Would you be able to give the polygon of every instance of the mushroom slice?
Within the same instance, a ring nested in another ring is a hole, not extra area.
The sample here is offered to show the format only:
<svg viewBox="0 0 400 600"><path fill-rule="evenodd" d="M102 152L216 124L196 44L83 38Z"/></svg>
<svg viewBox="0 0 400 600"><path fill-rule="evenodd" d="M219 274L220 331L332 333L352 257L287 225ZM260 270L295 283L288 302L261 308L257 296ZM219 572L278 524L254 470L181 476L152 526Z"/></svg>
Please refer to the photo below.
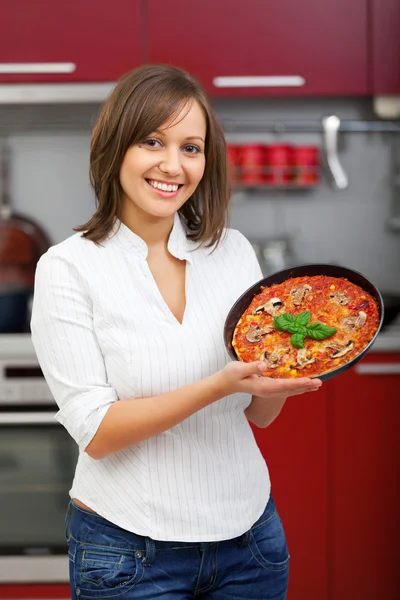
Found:
<svg viewBox="0 0 400 600"><path fill-rule="evenodd" d="M311 364L315 361L315 357L308 358L307 355L307 350L308 349L304 348L303 349L299 349L297 353L297 361L296 368L298 368L303 369L306 365Z"/></svg>
<svg viewBox="0 0 400 600"><path fill-rule="evenodd" d="M284 309L285 305L279 298L273 298L268 300L265 304L257 308L254 312L254 314L258 314L265 311L272 316L277 316Z"/></svg>
<svg viewBox="0 0 400 600"><path fill-rule="evenodd" d="M334 351L330 354L332 358L338 358L343 356L353 349L354 345L353 341L351 340L346 344L342 344L334 342L326 344L328 345L325 347Z"/></svg>
<svg viewBox="0 0 400 600"><path fill-rule="evenodd" d="M257 325L257 326L250 328L248 332L246 334L246 339L250 342L257 342L261 341L262 337L267 334L271 333L273 331L273 327L268 326L264 327L261 327Z"/></svg>
<svg viewBox="0 0 400 600"><path fill-rule="evenodd" d="M344 319L342 323L342 327L347 330L350 331L354 329L358 329L362 327L365 323L367 318L367 314L365 312L361 311L355 316L351 316Z"/></svg>
<svg viewBox="0 0 400 600"><path fill-rule="evenodd" d="M334 300L339 304L343 306L347 305L348 304L350 300L349 299L344 293L338 292L332 292L329 296L330 298Z"/></svg>
<svg viewBox="0 0 400 600"><path fill-rule="evenodd" d="M287 357L287 353L286 350L281 348L282 349L277 349L270 353L267 351L263 351L259 357L259 360L264 361L267 367L272 369L278 367L282 359Z"/></svg>
<svg viewBox="0 0 400 600"><path fill-rule="evenodd" d="M290 292L293 297L293 304L297 306L301 304L305 297L308 292L312 291L312 287L307 284L303 284L293 289Z"/></svg>

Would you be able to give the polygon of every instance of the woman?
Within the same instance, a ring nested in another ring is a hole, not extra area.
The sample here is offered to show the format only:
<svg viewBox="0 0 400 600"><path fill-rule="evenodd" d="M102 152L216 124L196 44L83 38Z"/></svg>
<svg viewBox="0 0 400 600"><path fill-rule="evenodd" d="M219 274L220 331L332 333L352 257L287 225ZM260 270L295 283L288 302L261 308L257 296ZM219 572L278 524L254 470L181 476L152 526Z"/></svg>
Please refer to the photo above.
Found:
<svg viewBox="0 0 400 600"><path fill-rule="evenodd" d="M319 389L319 379L273 380L262 377L263 363L230 362L223 346L223 325L229 309L240 294L263 276L250 244L238 231L226 229L229 193L225 140L207 99L199 84L189 74L170 66L150 65L124 75L104 105L93 131L90 161L91 180L98 203L93 217L73 236L49 250L38 262L32 320L32 338L41 366L60 409L56 416L79 445L80 451L66 522L72 598L137 598L173 600L194 598L285 598L288 578L288 553L284 533L270 493L269 472L254 440L249 421L264 428L277 417L287 397Z"/></svg>

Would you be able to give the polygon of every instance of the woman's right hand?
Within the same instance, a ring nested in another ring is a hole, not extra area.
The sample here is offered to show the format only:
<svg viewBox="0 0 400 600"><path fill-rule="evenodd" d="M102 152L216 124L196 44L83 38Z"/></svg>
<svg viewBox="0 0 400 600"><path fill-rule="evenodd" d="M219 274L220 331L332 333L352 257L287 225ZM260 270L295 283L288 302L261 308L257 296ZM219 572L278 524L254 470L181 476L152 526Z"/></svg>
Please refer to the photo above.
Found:
<svg viewBox="0 0 400 600"><path fill-rule="evenodd" d="M273 399L279 399L318 390L322 384L321 380L304 377L287 379L279 378L270 378L260 375L267 370L265 363L258 361L247 363L239 361L232 361L225 366L219 373L228 395L229 394L240 392L264 398Z"/></svg>

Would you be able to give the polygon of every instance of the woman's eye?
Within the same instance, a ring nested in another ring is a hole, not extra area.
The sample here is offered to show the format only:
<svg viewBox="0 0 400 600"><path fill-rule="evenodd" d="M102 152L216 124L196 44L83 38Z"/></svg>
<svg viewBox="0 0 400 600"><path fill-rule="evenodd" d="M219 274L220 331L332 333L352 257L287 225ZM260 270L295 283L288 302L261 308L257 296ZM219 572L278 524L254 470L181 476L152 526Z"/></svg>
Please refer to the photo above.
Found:
<svg viewBox="0 0 400 600"><path fill-rule="evenodd" d="M190 154L196 154L200 153L200 148L194 145L190 144L189 144L184 147L185 151L186 152Z"/></svg>
<svg viewBox="0 0 400 600"><path fill-rule="evenodd" d="M143 142L143 144L151 148L156 148L160 146L160 142L158 140L151 138L149 138Z"/></svg>

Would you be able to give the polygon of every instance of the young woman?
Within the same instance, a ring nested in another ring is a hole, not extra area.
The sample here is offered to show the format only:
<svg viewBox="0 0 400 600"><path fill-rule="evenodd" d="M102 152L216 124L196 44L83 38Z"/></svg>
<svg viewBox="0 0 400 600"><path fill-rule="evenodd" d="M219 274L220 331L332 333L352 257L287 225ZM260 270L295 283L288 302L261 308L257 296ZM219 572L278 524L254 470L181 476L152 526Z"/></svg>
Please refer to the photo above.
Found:
<svg viewBox="0 0 400 600"><path fill-rule="evenodd" d="M183 600L198 597L219 600L238 598L283 600L286 596L289 556L282 526L272 498L267 467L254 439L249 421L266 428L278 415L287 397L319 389L319 379L273 380L260 376L264 364L229 361L223 342L223 326L228 311L239 295L263 276L250 244L240 232L226 228L229 194L225 140L202 88L188 73L169 66L150 65L128 73L120 81L104 105L93 131L89 172L98 204L93 217L67 240L51 248L38 262L31 328L34 345L44 373L59 408L57 417L81 448L66 519L72 599L101 598Z"/></svg>

